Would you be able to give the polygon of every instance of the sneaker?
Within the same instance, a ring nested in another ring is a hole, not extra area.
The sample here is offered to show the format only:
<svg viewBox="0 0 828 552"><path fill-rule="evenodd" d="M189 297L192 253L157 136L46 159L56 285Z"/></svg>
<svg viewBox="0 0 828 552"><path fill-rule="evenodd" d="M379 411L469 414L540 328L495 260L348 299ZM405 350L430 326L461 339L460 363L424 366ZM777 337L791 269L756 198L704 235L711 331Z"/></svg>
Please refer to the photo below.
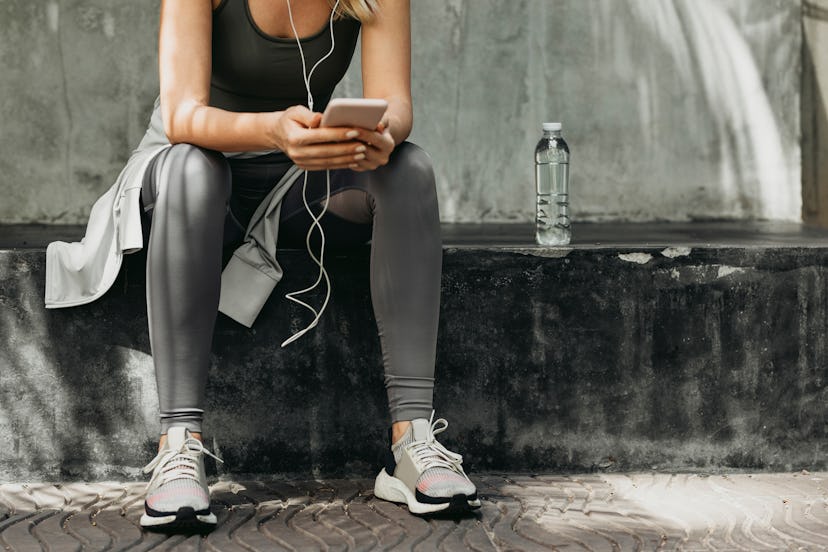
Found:
<svg viewBox="0 0 828 552"><path fill-rule="evenodd" d="M185 427L171 427L168 432L165 445L151 462L143 468L144 473L154 472L147 486L145 502L145 514L141 516L140 525L144 528L156 531L191 533L202 533L213 529L217 522L216 516L210 511L210 501L204 465L204 454L222 461L204 448L202 442L192 436Z"/></svg>
<svg viewBox="0 0 828 552"><path fill-rule="evenodd" d="M481 507L475 486L462 469L462 456L448 450L435 439L435 435L444 431L448 426L448 422L441 418L433 421L434 415L433 411L430 419L415 419L406 433L391 449L388 455L387 466L377 475L373 494L378 498L407 505L410 512L415 514L446 513L461 513Z"/></svg>

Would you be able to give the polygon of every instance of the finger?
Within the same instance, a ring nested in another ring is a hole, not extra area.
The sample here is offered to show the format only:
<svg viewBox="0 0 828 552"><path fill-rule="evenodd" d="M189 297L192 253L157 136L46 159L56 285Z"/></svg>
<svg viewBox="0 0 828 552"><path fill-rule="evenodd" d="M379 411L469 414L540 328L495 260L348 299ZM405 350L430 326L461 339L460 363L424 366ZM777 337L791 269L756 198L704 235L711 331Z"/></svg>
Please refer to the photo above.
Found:
<svg viewBox="0 0 828 552"><path fill-rule="evenodd" d="M367 148L367 155L372 159L385 159L386 163L394 149L394 141L384 140L379 143L375 143Z"/></svg>
<svg viewBox="0 0 828 552"><path fill-rule="evenodd" d="M388 130L383 133L378 134L379 138L376 143L371 144L375 147L384 151L389 151L393 150L396 146L394 139Z"/></svg>
<svg viewBox="0 0 828 552"><path fill-rule="evenodd" d="M334 143L329 143L324 144L303 146L295 149L293 156L294 160L304 161L312 159L328 159L348 156L349 155L355 156L359 154L364 154L368 149L366 145L360 142Z"/></svg>
<svg viewBox="0 0 828 552"><path fill-rule="evenodd" d="M352 169L357 166L355 163L338 163L340 164L326 165L319 165L315 164L311 165L297 164L296 166L301 169L306 170L310 172L317 172L329 170Z"/></svg>
<svg viewBox="0 0 828 552"><path fill-rule="evenodd" d="M313 117L308 125L309 128L314 129L319 128L321 124L322 116L320 113L315 113Z"/></svg>
<svg viewBox="0 0 828 552"><path fill-rule="evenodd" d="M387 164L389 160L389 156L382 155L377 153L373 154L369 153L365 159L356 162L357 167L362 170L374 170Z"/></svg>
<svg viewBox="0 0 828 552"><path fill-rule="evenodd" d="M313 158L305 160L296 161L297 166L314 170L319 170L343 167L348 167L354 164L357 164L364 160L364 155L365 154L358 154L357 156L349 155L330 158ZM363 157L356 158L362 155Z"/></svg>
<svg viewBox="0 0 828 552"><path fill-rule="evenodd" d="M292 144L297 147L315 144L319 144L348 142L353 143L355 148L357 144L352 129L342 128L320 127L321 128L305 129L297 132L293 139Z"/></svg>
<svg viewBox="0 0 828 552"><path fill-rule="evenodd" d="M385 139L370 143L371 144L366 143L368 155L374 156L389 157L394 148L394 142Z"/></svg>
<svg viewBox="0 0 828 552"><path fill-rule="evenodd" d="M353 169L358 166L357 164L348 162L350 163L342 163L330 165L316 165L318 164L311 165L297 164L296 166L301 169L313 172L316 172L328 170Z"/></svg>
<svg viewBox="0 0 828 552"><path fill-rule="evenodd" d="M387 137L384 137L380 142L368 147L365 153L367 158L362 162L359 163L362 168L370 165L371 170L388 163L395 146L394 140Z"/></svg>
<svg viewBox="0 0 828 552"><path fill-rule="evenodd" d="M357 172L367 172L377 170L381 165L358 163L348 168Z"/></svg>
<svg viewBox="0 0 828 552"><path fill-rule="evenodd" d="M288 117L306 127L310 127L318 115L306 107L301 105L296 105L288 109L285 113Z"/></svg>
<svg viewBox="0 0 828 552"><path fill-rule="evenodd" d="M377 147L380 152L387 157L393 152L396 146L394 140L389 137L381 142Z"/></svg>
<svg viewBox="0 0 828 552"><path fill-rule="evenodd" d="M368 147L365 153L365 161L369 163L377 163L384 164L387 162L389 155L385 152L375 147Z"/></svg>
<svg viewBox="0 0 828 552"><path fill-rule="evenodd" d="M380 143L383 138L383 134L372 130L362 129L353 129L358 133L355 135L355 139L367 144L372 145Z"/></svg>

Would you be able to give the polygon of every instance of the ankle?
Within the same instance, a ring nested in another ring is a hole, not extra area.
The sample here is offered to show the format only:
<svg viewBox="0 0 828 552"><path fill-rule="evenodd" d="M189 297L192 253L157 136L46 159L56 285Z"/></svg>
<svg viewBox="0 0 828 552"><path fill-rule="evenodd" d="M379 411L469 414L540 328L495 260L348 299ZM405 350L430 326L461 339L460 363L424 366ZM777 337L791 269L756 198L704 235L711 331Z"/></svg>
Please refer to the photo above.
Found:
<svg viewBox="0 0 828 552"><path fill-rule="evenodd" d="M159 439L159 443L158 448L159 451L163 448L167 440L167 436L166 434L162 434ZM195 433L191 432L191 436L196 439L202 442L203 442L202 435L201 433Z"/></svg>
<svg viewBox="0 0 828 552"><path fill-rule="evenodd" d="M396 443L404 436L408 429L411 425L411 421L400 421L392 424L392 445Z"/></svg>

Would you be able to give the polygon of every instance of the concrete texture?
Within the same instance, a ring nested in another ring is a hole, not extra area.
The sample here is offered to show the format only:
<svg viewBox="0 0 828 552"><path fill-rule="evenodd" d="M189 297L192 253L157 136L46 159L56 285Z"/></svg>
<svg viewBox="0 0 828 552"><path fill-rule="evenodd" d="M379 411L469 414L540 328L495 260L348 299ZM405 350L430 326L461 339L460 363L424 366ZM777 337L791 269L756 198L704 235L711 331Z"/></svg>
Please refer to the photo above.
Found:
<svg viewBox="0 0 828 552"><path fill-rule="evenodd" d="M479 470L794 470L828 468L828 367L824 333L828 316L828 242L811 240L774 246L575 246L568 248L452 246L445 248L441 328L438 348L437 413L452 422L444 441L464 454L469 465ZM133 255L109 295L88 306L47 312L42 308L44 257L41 249L0 250L0 480L136 477L157 432L155 388L146 328L142 258ZM281 298L284 292L301 288L316 276L304 252L285 252L280 259L289 272L252 330L220 317L215 337L209 385L207 426L210 445L224 456L229 473L370 474L380 463L387 417L378 342L369 302L367 248L329 257L334 291L332 302L317 331L295 345L280 351L280 340L306 323L304 314Z"/></svg>
<svg viewBox="0 0 828 552"><path fill-rule="evenodd" d="M210 487L219 526L207 536L165 535L140 531L138 524L143 508L143 484L108 483L0 485L0 543L13 550L86 551L155 550L255 551L314 550L484 551L597 550L630 551L653 550L722 550L781 551L824 550L828 544L828 473L722 475L718 476L634 474L557 476L549 475L474 475L483 506L476 514L457 519L423 518L410 515L405 508L372 497L372 480L258 481L219 481Z"/></svg>
<svg viewBox="0 0 828 552"><path fill-rule="evenodd" d="M572 203L576 220L800 219L800 88L801 2L797 0L595 0L587 3L580 0L419 0L413 2L415 127L413 138L434 155L444 221L529 221L534 217L532 154L542 120L561 120L573 152ZM111 183L142 134L157 87L155 60L158 3L121 0L5 0L0 6L0 112L3 127L0 139L0 222L83 223L95 198ZM341 89L343 95L359 95L358 65L354 65Z"/></svg>
<svg viewBox="0 0 828 552"><path fill-rule="evenodd" d="M828 247L828 230L796 223L778 221L746 222L720 222L698 223L585 223L575 226L571 246L581 248L605 248L609 246L632 248L644 246L649 248L658 247L670 248L677 247L733 248L754 247ZM441 229L444 246L480 247L486 249L494 248L545 249L534 244L534 226L530 224L506 223L497 224L443 223ZM43 225L0 225L0 249L43 249L52 241L79 241L84 237L85 226Z"/></svg>
<svg viewBox="0 0 828 552"><path fill-rule="evenodd" d="M828 227L828 157L825 146L828 140L828 63L828 57L824 54L828 49L828 0L808 0L803 3L803 20L802 95L801 103L802 119L802 156L803 218L805 222L823 227Z"/></svg>

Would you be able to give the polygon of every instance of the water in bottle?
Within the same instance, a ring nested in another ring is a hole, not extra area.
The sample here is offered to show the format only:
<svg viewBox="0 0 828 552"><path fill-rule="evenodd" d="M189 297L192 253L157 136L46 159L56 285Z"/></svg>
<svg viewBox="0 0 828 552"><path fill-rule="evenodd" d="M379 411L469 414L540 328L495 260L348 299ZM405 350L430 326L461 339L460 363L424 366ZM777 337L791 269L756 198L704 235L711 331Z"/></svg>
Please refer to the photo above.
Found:
<svg viewBox="0 0 828 552"><path fill-rule="evenodd" d="M543 123L543 136L537 145L535 152L536 186L537 205L536 214L536 242L542 245L565 245L571 242L571 229L568 194L569 190L569 148L562 136L562 127L560 123Z"/></svg>

